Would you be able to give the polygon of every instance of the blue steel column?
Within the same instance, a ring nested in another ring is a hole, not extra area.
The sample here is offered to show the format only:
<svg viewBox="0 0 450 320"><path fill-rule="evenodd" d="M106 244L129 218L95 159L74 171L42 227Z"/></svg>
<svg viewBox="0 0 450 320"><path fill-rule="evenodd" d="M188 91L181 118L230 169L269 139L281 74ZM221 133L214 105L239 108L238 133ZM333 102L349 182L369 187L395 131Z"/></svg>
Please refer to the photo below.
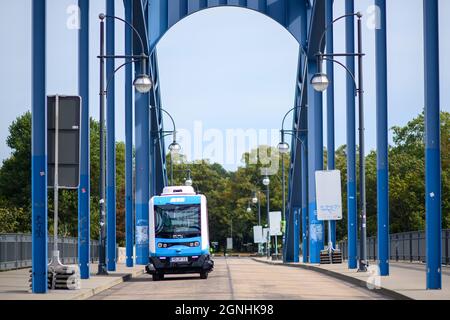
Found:
<svg viewBox="0 0 450 320"><path fill-rule="evenodd" d="M386 0L376 0L375 3L379 10L380 17L380 24L376 30L376 80L377 102L377 197L377 223L378 259L381 277L389 275L389 192L388 169L388 111L387 88L387 40L386 35L387 31L386 26Z"/></svg>
<svg viewBox="0 0 450 320"><path fill-rule="evenodd" d="M107 271L116 271L116 210L115 177L115 82L113 77L108 88L107 99L107 179L106 193L107 209ZM114 19L110 18L106 20L106 49L107 55L114 55L115 49L115 32ZM113 59L107 59L106 64L106 77L107 81L114 76L115 64ZM107 0L106 5L106 9L107 15L114 16L115 12L115 5L114 0Z"/></svg>
<svg viewBox="0 0 450 320"><path fill-rule="evenodd" d="M33 0L32 5L32 156L31 160L32 172L31 176L32 194L32 293L47 293L47 265L48 261L47 242L47 148L46 129L47 125L46 100L46 0Z"/></svg>
<svg viewBox="0 0 450 320"><path fill-rule="evenodd" d="M126 253L126 267L133 267L133 249L134 245L133 232L133 155L133 116L132 112L133 100L132 89L133 91L132 80L132 64L125 65L125 176L125 209ZM125 55L132 55L132 29L125 25ZM132 0L124 0L125 14L125 21L132 22Z"/></svg>
<svg viewBox="0 0 450 320"><path fill-rule="evenodd" d="M294 233L293 236L294 240L293 241L294 245L293 252L294 250L293 257L293 262L299 262L300 241L300 226L301 222L300 219L301 211L301 207L296 207L292 210L291 214L293 214Z"/></svg>
<svg viewBox="0 0 450 320"><path fill-rule="evenodd" d="M346 94L347 98L347 183L348 232L348 267L351 269L357 269L357 226L356 197L356 143L355 104L355 88L354 81L351 76L347 74L347 90ZM351 53L355 53L354 18L346 18L346 52ZM346 57L346 65L350 72L355 74L355 61L354 57ZM348 14L354 13L354 0L346 0L345 5L345 13Z"/></svg>
<svg viewBox="0 0 450 320"><path fill-rule="evenodd" d="M320 252L324 247L324 241L323 237L324 231L324 222L317 219L315 181L315 171L323 169L323 124L322 120L323 116L322 112L323 102L322 93L314 90L312 86L308 86L308 108L307 112L308 132L308 194L309 238L309 259L310 263L320 263ZM308 61L308 80L318 71L318 66L316 61Z"/></svg>
<svg viewBox="0 0 450 320"><path fill-rule="evenodd" d="M135 165L136 169L136 201L135 205L136 217L135 225L136 239L136 263L140 265L147 265L149 256L149 215L149 188L150 180L149 169L150 165L149 144L149 95L140 93L135 90L135 129L136 161ZM135 72L140 73L141 64L137 63Z"/></svg>
<svg viewBox="0 0 450 320"><path fill-rule="evenodd" d="M426 204L426 252L427 274L427 289L441 289L442 285L441 267L442 255L441 249L442 245L441 232L441 171L440 148L440 112L439 69L439 35L438 12L438 0L424 0L423 4L424 8L424 47L425 69L425 163L426 169L425 174L426 186L425 190Z"/></svg>
<svg viewBox="0 0 450 320"><path fill-rule="evenodd" d="M327 90L327 164L328 170L335 170L335 130L334 107L334 63L331 61L327 61L326 68L330 84ZM327 30L326 41L326 51L331 54L334 50L334 46L333 42L334 40L333 25ZM326 25L332 23L333 19L333 6L334 0L327 0L326 5ZM330 221L331 233L331 240L334 246L336 245L336 221Z"/></svg>
<svg viewBox="0 0 450 320"><path fill-rule="evenodd" d="M303 142L301 150L301 182L302 202L301 200L302 206L301 212L302 228L302 245L303 259L303 263L308 263L308 233L309 235L308 228L308 216L307 218L308 212L308 165L307 163L308 159L306 145L307 147L307 139L306 135L301 135L301 139Z"/></svg>
<svg viewBox="0 0 450 320"><path fill-rule="evenodd" d="M79 33L79 94L82 100L81 119L80 178L80 183L78 191L78 261L80 269L80 275L82 279L89 279L90 243L90 170L89 143L90 131L89 108L89 0L79 0L78 3L81 14L80 28Z"/></svg>
<svg viewBox="0 0 450 320"><path fill-rule="evenodd" d="M306 264L309 260L309 236L308 213L308 155L307 148L308 144L307 133L304 131L300 133L301 146L300 150L301 180L301 202L302 206L301 211L302 248L303 256L302 261ZM301 19L301 39L300 44L303 48L307 48L308 38L308 16L307 1L302 1L300 17ZM308 57L304 54L300 61L304 61L300 65L301 74L302 78L305 76L304 69L308 62ZM303 121L300 117L303 116L305 117L304 126L299 126L300 129L308 130L307 112L300 112L299 117L300 119L299 124ZM302 108L301 110L307 109L307 102L302 101L301 104ZM308 83L308 79L302 79L302 82ZM303 95L303 91L301 93L303 97L307 97L307 94ZM301 52L300 55L302 57Z"/></svg>

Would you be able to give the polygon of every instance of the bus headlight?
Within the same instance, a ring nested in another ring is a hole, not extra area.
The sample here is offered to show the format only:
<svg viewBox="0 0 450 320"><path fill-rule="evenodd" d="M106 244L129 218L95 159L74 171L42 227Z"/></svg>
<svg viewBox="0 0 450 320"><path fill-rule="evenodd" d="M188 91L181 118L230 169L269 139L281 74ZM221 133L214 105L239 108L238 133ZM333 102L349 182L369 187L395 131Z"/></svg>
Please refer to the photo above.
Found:
<svg viewBox="0 0 450 320"><path fill-rule="evenodd" d="M162 243L158 243L157 247L158 245L158 248L162 248L163 244L162 246Z"/></svg>
<svg viewBox="0 0 450 320"><path fill-rule="evenodd" d="M167 246L167 243L164 243L163 246L163 248L167 248L168 244Z"/></svg>
<svg viewBox="0 0 450 320"><path fill-rule="evenodd" d="M197 240L194 244L195 247L198 247L200 244Z"/></svg>

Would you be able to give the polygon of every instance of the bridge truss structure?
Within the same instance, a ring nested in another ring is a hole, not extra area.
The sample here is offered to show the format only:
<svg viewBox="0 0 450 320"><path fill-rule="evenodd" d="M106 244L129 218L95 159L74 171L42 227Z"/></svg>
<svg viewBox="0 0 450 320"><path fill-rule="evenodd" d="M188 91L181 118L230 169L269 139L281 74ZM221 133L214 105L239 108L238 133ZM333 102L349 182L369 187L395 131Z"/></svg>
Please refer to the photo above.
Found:
<svg viewBox="0 0 450 320"><path fill-rule="evenodd" d="M126 21L130 22L144 38L144 53L137 37L125 26L125 54L141 55L145 53L150 59L145 71L139 61L135 65L135 74L150 74L154 85L150 93L144 94L132 91L133 70L131 64L125 67L126 78L123 88L125 93L126 169L126 238L127 266L133 266L133 245L136 245L136 264L148 264L148 239L142 236L136 244L134 237L136 230L148 232L148 201L152 195L158 194L168 182L166 169L164 141L154 135L163 129L159 75L156 45L163 35L177 22L198 11L220 6L234 6L257 11L271 18L286 28L300 44L297 83L293 101L295 108L291 130L296 132L291 142L291 156L286 217L286 232L283 249L285 262L299 262L299 249L302 242L303 262L318 263L324 244L324 225L316 216L315 171L323 169L323 94L315 91L308 81L319 69L316 53L321 52L333 53L333 28L327 29L326 41L321 44L321 37L327 25L333 21L333 0L123 0ZM47 222L46 77L46 0L32 0L32 270L33 274L32 287L34 293L47 293ZM441 204L439 66L438 0L423 0L424 17L426 156L426 181L427 289L441 288ZM386 0L375 0L379 16L379 24L376 31L377 189L378 256L381 275L389 275L389 200L388 177L388 113ZM78 210L78 259L82 278L89 278L90 205L89 138L89 56L95 54L89 47L89 0L77 0L81 15L79 35L79 68L78 73L79 93L83 102L81 132L81 159ZM353 79L347 76L347 142L348 268L357 269L357 224L355 95ZM107 217L107 268L111 271L116 269L115 150L114 88L107 100ZM327 69L331 84L326 94L327 104L327 131L328 169L334 169L334 111L333 64L328 64ZM355 36L353 18L347 18L345 36L346 52L354 52ZM107 54L114 55L114 20L106 21ZM115 15L115 0L106 0L106 15ZM354 0L345 0L346 14L354 13ZM346 66L351 72L355 73L355 60L347 57ZM114 73L114 63L109 61L106 68L107 78ZM135 129L135 162L133 166L133 125ZM133 199L133 173L136 178L135 195ZM287 106L279 112L281 116L291 106ZM335 226L332 224L332 236L335 241Z"/></svg>

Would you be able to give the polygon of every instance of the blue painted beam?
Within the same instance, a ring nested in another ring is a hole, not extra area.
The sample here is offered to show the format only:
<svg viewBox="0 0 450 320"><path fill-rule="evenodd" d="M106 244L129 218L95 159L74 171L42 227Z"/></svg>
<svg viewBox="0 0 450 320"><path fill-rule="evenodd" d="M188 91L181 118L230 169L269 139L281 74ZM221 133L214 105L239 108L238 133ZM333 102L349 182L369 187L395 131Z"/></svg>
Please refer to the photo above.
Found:
<svg viewBox="0 0 450 320"><path fill-rule="evenodd" d="M48 261L47 236L47 127L46 96L46 0L33 0L32 5L32 147L31 164L32 236L32 293L47 293L47 265Z"/></svg>
<svg viewBox="0 0 450 320"><path fill-rule="evenodd" d="M325 10L326 12L325 0L315 0L313 6L311 15L310 20L308 39L308 55L309 59L316 59L315 55L319 52L324 52L325 42L320 45L320 40L323 32L325 29Z"/></svg>
<svg viewBox="0 0 450 320"><path fill-rule="evenodd" d="M267 7L267 1L265 0L247 0L247 7L254 10L264 13Z"/></svg>
<svg viewBox="0 0 450 320"><path fill-rule="evenodd" d="M148 8L149 41L152 48L156 47L156 41L158 41L163 34L168 30L169 25L168 16L169 18L168 8L169 10L168 1L164 0L154 0ZM180 12L177 9L176 12Z"/></svg>
<svg viewBox="0 0 450 320"><path fill-rule="evenodd" d="M133 0L132 3L133 8L132 15L132 24L140 35L143 42L145 52L148 56L148 50L149 46L147 32L147 21L145 17L145 13L143 4L141 0ZM136 55L140 55L142 50L138 37L133 33L133 53Z"/></svg>
<svg viewBox="0 0 450 320"><path fill-rule="evenodd" d="M309 259L310 263L320 263L320 251L324 249L324 228L323 221L319 221L317 218L316 193L315 184L315 172L319 170L323 170L323 121L322 106L323 100L322 93L314 90L312 86L308 86L308 108L307 112L308 134L308 206L309 228ZM317 60L313 59L308 61L308 79L312 78L313 75L318 72Z"/></svg>
<svg viewBox="0 0 450 320"><path fill-rule="evenodd" d="M300 139L302 143L300 151L301 181L301 226L302 248L302 262L305 263L309 262L310 252L309 233L309 218L308 183L309 179L308 178L309 171L308 170L308 136L307 132L308 128L308 95L309 91L308 89L309 83L307 58L304 53L301 57L301 67L303 72L299 74L299 82L301 83L300 100L299 106L300 104L302 106L296 128L298 128L303 131L300 135ZM302 29L300 45L304 48L307 48L308 39L307 37L309 30L307 30L309 21L308 13L312 10L302 10L301 25ZM309 1L305 1L303 5L305 9L309 8Z"/></svg>
<svg viewBox="0 0 450 320"><path fill-rule="evenodd" d="M292 160L290 165L293 165L290 175L288 198L288 206L286 206L286 232L283 237L283 262L299 262L299 254L300 238L299 240L300 230L299 218L301 207L301 176L300 155L301 143L292 142L293 150L291 153Z"/></svg>
<svg viewBox="0 0 450 320"><path fill-rule="evenodd" d="M154 86L149 95L150 99L150 105L152 108L150 111L150 145L149 149L150 155L149 154L150 160L150 197L156 195L156 175L158 174L157 169L157 165L156 164L157 160L156 155L159 136L157 132L158 132L158 128L156 110L156 104L154 92Z"/></svg>
<svg viewBox="0 0 450 320"><path fill-rule="evenodd" d="M134 263L133 256L134 241L133 232L134 225L133 220L133 160L133 113L132 109L133 105L133 88L132 84L133 70L132 64L125 65L125 222L126 240L126 267L133 267ZM132 55L132 47L133 31L127 26L125 26L125 55ZM125 17L125 21L132 22L132 0L124 0Z"/></svg>
<svg viewBox="0 0 450 320"><path fill-rule="evenodd" d="M294 135L291 139L291 157L288 184L288 203L286 213L286 233L283 239L283 248L284 252L283 257L286 262L299 262L300 232L300 226L303 188L302 190L301 151L302 145ZM307 6L305 2L290 0L286 4L286 27L296 39L300 39L300 45L305 48L307 40ZM297 84L295 94L294 105L298 107L302 106L303 98L307 96L303 94L301 86L304 70L305 70L303 61L306 59L302 50L299 50L299 56L297 70ZM293 119L292 130L306 129L306 113L303 112L305 108L295 109Z"/></svg>
<svg viewBox="0 0 450 320"><path fill-rule="evenodd" d="M187 0L188 2L188 14L191 14L196 12L207 7L207 0Z"/></svg>
<svg viewBox="0 0 450 320"><path fill-rule="evenodd" d="M136 238L136 263L140 265L147 265L149 256L149 242L148 238L149 234L149 216L150 182L150 148L149 99L149 94L141 94L135 90L135 125L136 169L136 202L135 206L136 216L135 226ZM140 63L136 64L137 73L142 72Z"/></svg>
<svg viewBox="0 0 450 320"><path fill-rule="evenodd" d="M302 232L302 247L303 257L302 262L306 264L309 260L309 245L308 241L309 237L308 212L308 162L307 147L308 143L307 139L307 135L302 135L301 139L303 143L301 150L301 182L302 204L301 214Z"/></svg>
<svg viewBox="0 0 450 320"><path fill-rule="evenodd" d="M288 195L287 193L288 204L286 207L285 217L286 223L286 231L283 237L283 262L299 262L300 230L299 217L301 209L301 168L300 155L301 145L296 136L291 136L291 143L290 166L288 184ZM293 117L292 130L296 131L301 113L300 111L300 99L301 93L297 84L295 94L294 105L298 108L293 110ZM302 52L299 52L297 71L297 79L299 79L302 72Z"/></svg>
<svg viewBox="0 0 450 320"><path fill-rule="evenodd" d="M78 261L81 279L89 279L90 273L89 269L90 253L90 158L89 154L90 146L90 134L89 103L89 0L78 0L80 11L79 49L78 53L79 65L78 83L79 93L82 102L81 115L81 129L80 152L80 184L78 190Z"/></svg>
<svg viewBox="0 0 450 320"><path fill-rule="evenodd" d="M377 98L376 102L377 114L376 116L377 120L377 224L378 260L381 276L385 276L389 275L389 193L388 166L388 120L387 77L387 49L386 6L386 0L376 0L375 4L379 11L379 20L380 24L376 30L376 86Z"/></svg>
<svg viewBox="0 0 450 320"><path fill-rule="evenodd" d="M349 269L357 269L357 226L356 197L356 127L355 104L355 89L354 82L351 76L347 74L346 90L347 104L346 108L347 124L347 197L348 219L348 265ZM346 18L345 22L346 42L346 52L351 53L355 52L355 30L353 18ZM355 74L355 61L354 57L346 57L346 65L350 72ZM354 0L346 0L345 5L345 13L348 14L354 13Z"/></svg>
<svg viewBox="0 0 450 320"><path fill-rule="evenodd" d="M424 14L424 48L425 70L425 177L426 235L426 251L427 279L426 283L427 289L442 289L442 242L441 233L442 229L441 176L440 142L440 115L439 50L439 27L438 0L423 0Z"/></svg>
<svg viewBox="0 0 450 320"><path fill-rule="evenodd" d="M157 57L157 52L154 50L151 57L150 70L154 85L150 94L150 105L157 108L152 108L150 116L151 118L151 129L152 135L150 143L151 143L151 170L152 184L150 190L150 194L153 195L161 194L165 185L166 185L167 179L165 167L164 139L161 139L157 132L163 130L161 106L160 86Z"/></svg>
<svg viewBox="0 0 450 320"><path fill-rule="evenodd" d="M116 169L115 152L115 82L114 77L115 63L114 59L107 59L106 64L106 80L112 79L108 87L107 100L107 139L106 143L107 147L107 177L106 181L107 225L107 237L106 241L107 249L107 271L116 271L116 190L115 167ZM115 51L115 23L114 19L106 19L106 55L114 55ZM115 16L115 0L107 0L106 5L106 9L107 15Z"/></svg>
<svg viewBox="0 0 450 320"><path fill-rule="evenodd" d="M149 94L142 94L135 90L135 175L136 179L135 204L135 230L136 264L141 265L146 265L149 260L149 217L149 185L150 177L149 172L150 166L149 147L150 143L149 122ZM134 0L133 3L133 18L132 22L141 36L144 43L144 49L148 55L148 42L146 11L141 1ZM142 53L140 44L135 35L133 45L133 52L136 56ZM144 72L148 74L149 70L142 70L142 65L139 63L135 63L135 76Z"/></svg>
<svg viewBox="0 0 450 320"><path fill-rule="evenodd" d="M330 84L327 90L327 166L328 170L335 170L335 128L334 105L334 63L331 61L327 61L326 68L328 77ZM326 35L326 53L334 53L334 43L333 45L334 37L333 28L331 25ZM333 4L334 0L326 0L326 25L332 24L333 19ZM331 233L331 240L334 246L336 245L336 221L330 221Z"/></svg>
<svg viewBox="0 0 450 320"><path fill-rule="evenodd" d="M168 1L168 28L172 27L175 24L182 19L188 14L187 7L187 1L185 0L171 0L173 1ZM211 6L213 5L208 5Z"/></svg>
<svg viewBox="0 0 450 320"><path fill-rule="evenodd" d="M279 23L284 26L286 26L286 2L288 1L282 0L267 0L267 5L266 14Z"/></svg>

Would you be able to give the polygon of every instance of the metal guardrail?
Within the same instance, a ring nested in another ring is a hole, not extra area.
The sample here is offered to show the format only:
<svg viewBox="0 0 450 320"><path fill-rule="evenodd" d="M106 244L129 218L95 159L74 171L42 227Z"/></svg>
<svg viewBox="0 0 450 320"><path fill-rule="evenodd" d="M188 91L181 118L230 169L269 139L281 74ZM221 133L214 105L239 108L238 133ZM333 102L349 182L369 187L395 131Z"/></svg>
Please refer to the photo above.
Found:
<svg viewBox="0 0 450 320"><path fill-rule="evenodd" d="M12 270L22 268L31 267L32 247L32 236L29 234L0 234L0 271ZM78 264L78 242L77 238L71 237L61 237L58 242L58 249L60 252L60 259L63 264ZM98 241L94 240L90 242L90 250L91 262L95 262L98 261ZM48 238L48 247L49 257L51 257L51 253L53 249L53 236Z"/></svg>
<svg viewBox="0 0 450 320"><path fill-rule="evenodd" d="M422 262L426 262L426 248L425 231L419 231L415 232L410 232L394 234L390 234L390 260L397 261ZM450 246L450 229L442 230L442 264L446 265L450 265L450 254L449 250ZM367 239L367 256L369 260L377 260L377 237L371 237ZM343 258L347 260L348 258L348 241L347 240L339 242L339 247L343 254ZM359 252L359 241L357 241L357 255Z"/></svg>

